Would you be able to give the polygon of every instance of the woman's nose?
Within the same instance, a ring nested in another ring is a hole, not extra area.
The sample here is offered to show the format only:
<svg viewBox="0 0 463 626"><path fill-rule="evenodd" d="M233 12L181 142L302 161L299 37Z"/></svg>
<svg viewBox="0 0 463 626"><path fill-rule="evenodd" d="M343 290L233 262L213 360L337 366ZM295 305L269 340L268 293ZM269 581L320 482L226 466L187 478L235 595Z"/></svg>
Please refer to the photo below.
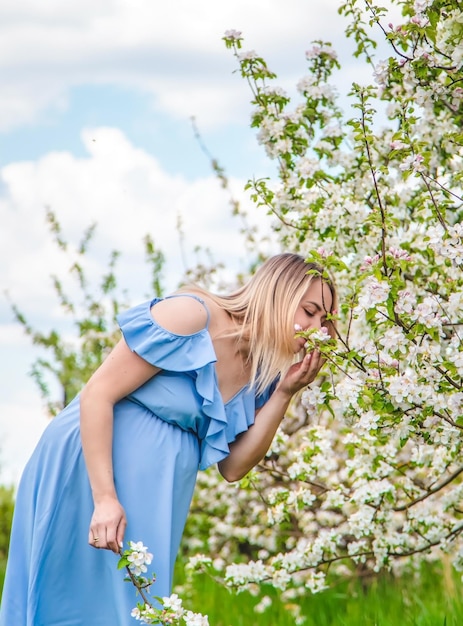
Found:
<svg viewBox="0 0 463 626"><path fill-rule="evenodd" d="M321 317L317 316L315 316L311 324L311 328L313 328L319 330L320 330L323 324Z"/></svg>

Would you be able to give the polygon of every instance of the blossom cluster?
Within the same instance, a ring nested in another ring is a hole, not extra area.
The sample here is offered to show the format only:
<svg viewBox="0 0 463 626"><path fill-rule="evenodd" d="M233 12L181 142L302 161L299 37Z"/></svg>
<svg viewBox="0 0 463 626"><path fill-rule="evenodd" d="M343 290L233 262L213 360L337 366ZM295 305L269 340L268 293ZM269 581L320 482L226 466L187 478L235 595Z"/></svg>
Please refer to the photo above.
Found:
<svg viewBox="0 0 463 626"><path fill-rule="evenodd" d="M181 624L188 626L209 626L208 617L184 608L182 599L175 593L167 597L148 599L147 592L156 579L155 574L148 580L143 574L147 572L147 565L151 564L153 556L141 541L137 542L129 541L127 550L121 552L121 557L118 564L119 569L126 568L129 576L125 579L133 584L142 598L143 602L139 602L131 611L131 615L135 620L145 624L159 624L177 626Z"/></svg>
<svg viewBox="0 0 463 626"><path fill-rule="evenodd" d="M209 626L208 617L201 614L184 609L182 601L177 594L171 594L170 596L161 598L163 608L159 609L149 606L144 605L136 607L131 611L131 616L142 623L149 624L155 624L176 625L183 623L187 626Z"/></svg>
<svg viewBox="0 0 463 626"><path fill-rule="evenodd" d="M129 550L127 555L128 567L133 574L138 577L142 574L147 572L147 565L151 565L153 554L148 552L148 548L141 542L137 542L129 541Z"/></svg>

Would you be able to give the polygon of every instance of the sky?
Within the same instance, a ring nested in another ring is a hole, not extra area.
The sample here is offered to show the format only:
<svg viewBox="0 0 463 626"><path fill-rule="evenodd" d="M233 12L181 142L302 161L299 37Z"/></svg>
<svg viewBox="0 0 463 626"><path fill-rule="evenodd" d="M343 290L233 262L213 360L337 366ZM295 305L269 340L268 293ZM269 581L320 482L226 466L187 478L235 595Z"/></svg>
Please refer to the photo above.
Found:
<svg viewBox="0 0 463 626"><path fill-rule="evenodd" d="M207 249L231 276L247 267L251 259L243 244L239 221L231 216L229 198L211 172L209 161L195 138L191 121L193 116L208 149L226 169L234 195L250 206L243 190L246 179L266 175L273 170L249 127L251 93L236 71L237 63L221 38L227 29L243 31L245 49L256 49L279 76L278 84L290 88L305 72L305 51L319 38L333 43L343 61L343 71L338 77L338 89L347 91L351 80L370 79L354 59L343 34L345 22L337 13L338 0L236 0L227 3L214 0L172 0L160 4L151 0L81 0L77 3L58 0L1 0L0 11L0 267L0 484L16 484L26 461L48 421L38 389L29 374L33 361L41 354L15 321L11 309L11 300L41 331L66 327L51 282L55 273L72 292L68 260L54 245L46 225L46 210L54 211L72 250L90 223L98 224L88 257L90 277L98 277L105 268L112 249L120 250L119 277L133 305L150 297L142 238L148 233L166 256L164 288L173 291L184 269L195 261L195 248ZM249 220L265 232L269 223L264 211L251 208ZM274 244L269 244L268 252L277 252ZM181 221L183 238L176 225Z"/></svg>

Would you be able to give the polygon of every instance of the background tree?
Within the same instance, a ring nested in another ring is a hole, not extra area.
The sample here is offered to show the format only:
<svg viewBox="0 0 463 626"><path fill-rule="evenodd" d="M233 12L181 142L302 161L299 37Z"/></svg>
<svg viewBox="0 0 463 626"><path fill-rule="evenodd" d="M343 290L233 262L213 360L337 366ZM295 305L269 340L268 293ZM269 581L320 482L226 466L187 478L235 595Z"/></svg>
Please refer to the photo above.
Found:
<svg viewBox="0 0 463 626"><path fill-rule="evenodd" d="M97 224L91 225L83 235L80 242L74 247L64 239L59 221L55 213L48 209L46 216L48 226L56 244L63 254L68 267L68 274L74 278L74 287L71 296L65 289L58 275L51 276L56 296L61 309L71 324L71 330L68 335L58 328L43 332L33 326L13 301L12 308L15 318L35 345L43 349L45 356L37 358L32 367L31 374L38 386L50 416L54 416L71 401L118 340L120 335L116 321L117 314L129 305L127 290L119 286L117 278L117 264L121 252L114 250L110 252L107 271L100 277L98 285L89 280L86 261ZM164 262L164 255L155 245L151 237L147 234L144 239L145 255L150 277L148 288L153 298L162 294L162 273Z"/></svg>
<svg viewBox="0 0 463 626"><path fill-rule="evenodd" d="M8 552L11 526L14 507L14 501L13 488L9 488L0 485L0 590L3 586L3 580L6 564Z"/></svg>

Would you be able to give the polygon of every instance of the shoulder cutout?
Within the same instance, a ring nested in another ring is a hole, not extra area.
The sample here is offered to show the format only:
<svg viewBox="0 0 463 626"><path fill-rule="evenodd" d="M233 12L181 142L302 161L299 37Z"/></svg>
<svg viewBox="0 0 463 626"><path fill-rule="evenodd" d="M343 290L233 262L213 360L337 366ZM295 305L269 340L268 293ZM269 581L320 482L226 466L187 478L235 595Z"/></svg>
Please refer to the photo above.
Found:
<svg viewBox="0 0 463 626"><path fill-rule="evenodd" d="M208 311L204 303L200 300L192 296L179 294L162 300L154 304L151 308L151 314L154 321L161 327L173 334L178 335L187 336L195 334L205 329L208 323Z"/></svg>

